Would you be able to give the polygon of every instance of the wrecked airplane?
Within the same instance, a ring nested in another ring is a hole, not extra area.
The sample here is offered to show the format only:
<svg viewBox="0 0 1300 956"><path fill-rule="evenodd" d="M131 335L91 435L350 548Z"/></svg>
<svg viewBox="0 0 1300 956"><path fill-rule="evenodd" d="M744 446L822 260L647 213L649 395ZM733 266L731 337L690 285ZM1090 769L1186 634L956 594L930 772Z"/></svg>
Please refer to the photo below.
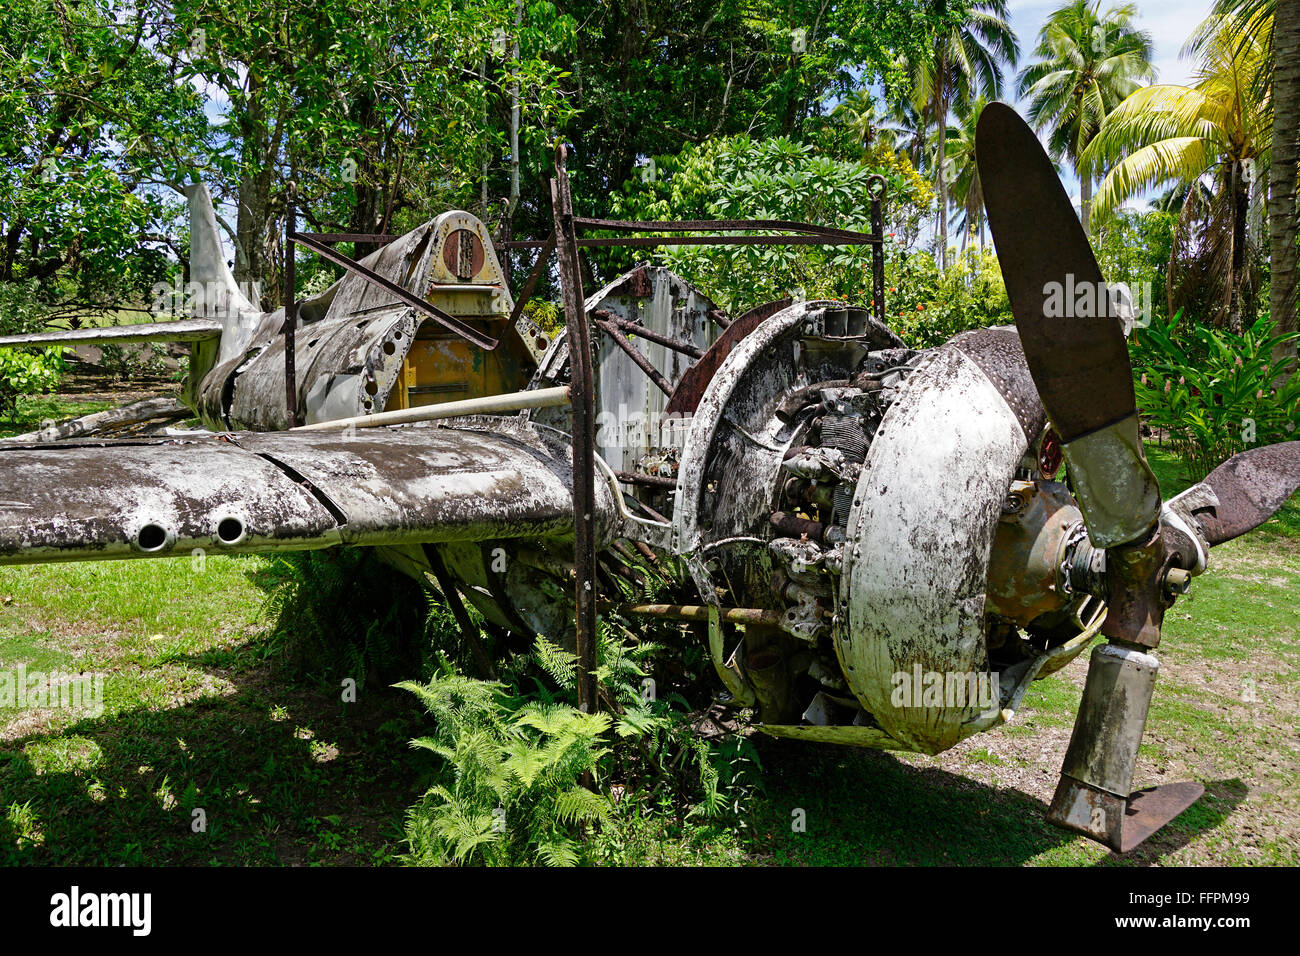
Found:
<svg viewBox="0 0 1300 956"><path fill-rule="evenodd" d="M455 611L471 602L492 625L523 635L573 635L584 580L573 539L585 527L596 554L595 597L623 595L608 583L663 555L681 560L700 603L624 606L628 614L696 622L730 701L756 711L762 731L779 736L934 754L1011 719L1031 682L1068 664L1099 636L1050 819L1125 852L1199 798L1199 784L1176 784L1129 793L1158 665L1153 655L1165 611L1207 565L1210 549L1263 523L1300 485L1300 442L1250 450L1224 463L1203 482L1165 502L1143 454L1124 332L1114 315L1048 319L1043 290L1055 280L1105 284L1071 204L1032 131L1005 105L985 108L976 141L990 220L1017 326L969 331L934 349L912 350L870 309L828 301L779 302L730 318L690 283L663 268L645 264L583 299L565 332L552 336L519 314L485 225L465 212L449 212L390 242L317 297L265 314L240 295L226 267L206 189L191 187L192 276L214 292L193 317L169 324L8 338L1 345L164 339L194 343L185 401L210 431L119 441L84 439L0 444L0 564L367 545L412 575L433 577ZM595 446L589 507L575 505L575 411L581 398ZM575 328L591 334L591 393L583 397L572 354ZM541 246L565 256L576 250L572 212L557 205L557 234ZM826 242L882 239L826 230ZM709 224L619 224L644 231ZM919 692L899 703L899 678Z"/></svg>

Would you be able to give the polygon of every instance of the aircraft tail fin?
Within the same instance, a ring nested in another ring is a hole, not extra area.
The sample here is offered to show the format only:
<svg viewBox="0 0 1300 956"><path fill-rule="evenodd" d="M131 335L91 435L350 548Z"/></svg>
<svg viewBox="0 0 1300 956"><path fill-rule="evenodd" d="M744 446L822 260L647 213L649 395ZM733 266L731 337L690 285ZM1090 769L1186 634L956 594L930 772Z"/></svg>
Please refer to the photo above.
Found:
<svg viewBox="0 0 1300 956"><path fill-rule="evenodd" d="M219 317L225 314L235 318L242 313L260 313L260 309L255 306L238 286L226 262L211 197L206 184L194 183L184 188L189 203L190 219L190 253L189 270L191 283L198 283L205 292L196 310L206 317Z"/></svg>

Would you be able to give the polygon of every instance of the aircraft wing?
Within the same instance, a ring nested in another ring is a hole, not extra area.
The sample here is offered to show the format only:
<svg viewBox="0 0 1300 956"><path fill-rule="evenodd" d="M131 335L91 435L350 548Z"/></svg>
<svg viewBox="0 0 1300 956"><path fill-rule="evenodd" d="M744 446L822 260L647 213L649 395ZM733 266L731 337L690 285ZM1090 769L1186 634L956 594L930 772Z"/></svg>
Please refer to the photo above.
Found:
<svg viewBox="0 0 1300 956"><path fill-rule="evenodd" d="M513 419L476 419L466 424L293 433L192 433L176 438L107 440L0 446L0 564L186 555L200 548L210 553L313 549L337 545L398 545L569 534L573 527L571 450L557 435ZM602 515L613 511L609 489L599 489Z"/></svg>
<svg viewBox="0 0 1300 956"><path fill-rule="evenodd" d="M116 326L91 327L7 336L0 336L0 347L43 347L57 345L96 344L129 344L156 341L193 342L219 339L222 333L221 323L213 319L192 318L163 322Z"/></svg>

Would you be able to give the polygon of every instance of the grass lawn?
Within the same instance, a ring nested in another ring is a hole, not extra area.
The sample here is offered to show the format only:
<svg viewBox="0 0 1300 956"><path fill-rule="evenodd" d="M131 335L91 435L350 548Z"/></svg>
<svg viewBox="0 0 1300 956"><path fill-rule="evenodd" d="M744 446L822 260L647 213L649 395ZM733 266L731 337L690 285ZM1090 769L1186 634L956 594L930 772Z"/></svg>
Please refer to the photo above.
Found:
<svg viewBox="0 0 1300 956"><path fill-rule="evenodd" d="M407 694L366 684L355 703L344 703L338 688L283 677L260 613L271 570L259 557L210 558L199 568L188 558L0 569L0 668L104 674L102 714L55 709L0 710L0 862L46 864L185 863L344 864L393 862L400 853L404 811L424 789L429 765L406 742L427 729L416 702ZM764 785L744 828L681 827L650 820L629 829L628 860L688 864L1300 864L1300 738L1297 714L1300 636L1294 603L1300 580L1300 501L1294 501L1259 533L1215 549L1212 566L1168 616L1159 656L1163 664L1135 783L1196 779L1206 784L1207 797L1126 859L1044 822L1086 670L1086 656L1035 686L1012 723L936 757L890 754L759 738ZM1167 496L1185 486L1174 461L1155 447L1150 452Z"/></svg>

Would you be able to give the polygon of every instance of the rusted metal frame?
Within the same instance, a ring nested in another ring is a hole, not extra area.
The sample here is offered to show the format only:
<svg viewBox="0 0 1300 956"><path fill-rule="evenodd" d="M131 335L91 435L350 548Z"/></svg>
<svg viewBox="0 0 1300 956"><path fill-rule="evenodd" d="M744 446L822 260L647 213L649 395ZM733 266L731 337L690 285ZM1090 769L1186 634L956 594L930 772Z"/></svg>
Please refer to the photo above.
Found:
<svg viewBox="0 0 1300 956"><path fill-rule="evenodd" d="M482 541L480 545L480 554L484 573L490 596L512 627L523 635L534 635L536 630L523 619L506 589L505 574L494 570L494 552L500 545L495 541Z"/></svg>
<svg viewBox="0 0 1300 956"><path fill-rule="evenodd" d="M305 234L298 234L293 237L294 241L311 249L319 255L332 262L393 294L404 304L415 309L472 344L486 351L493 351L500 342L485 335L377 273Z"/></svg>
<svg viewBox="0 0 1300 956"><path fill-rule="evenodd" d="M556 246L555 234L553 230L543 243L536 260L528 275L518 298L515 303L510 316L510 325L514 325L523 313L524 308L533 295L542 274Z"/></svg>
<svg viewBox="0 0 1300 956"><path fill-rule="evenodd" d="M655 476L623 471L614 471L615 475L619 480L627 483L657 488L670 489L676 488L677 484L676 479L662 476Z"/></svg>
<svg viewBox="0 0 1300 956"><path fill-rule="evenodd" d="M782 220L692 220L670 221L634 221L575 218L575 225L581 228L602 229L615 231L680 232L707 231L725 232L757 230L781 230L794 233L843 239L853 243L882 242L882 233L868 234L796 221Z"/></svg>
<svg viewBox="0 0 1300 956"><path fill-rule="evenodd" d="M297 405L296 360L296 330L298 311L296 296L295 251L294 245L298 238L296 230L296 182L290 181L287 191L284 252L285 315L283 324L286 403L286 418L291 427L300 424Z"/></svg>
<svg viewBox="0 0 1300 956"><path fill-rule="evenodd" d="M632 495L624 496L624 500L633 503L649 517L654 520L663 524L671 524L671 520L656 509Z"/></svg>
<svg viewBox="0 0 1300 956"><path fill-rule="evenodd" d="M614 342L665 395L672 396L672 386L668 381L636 347L617 326L606 320L597 319L593 323L608 335Z"/></svg>
<svg viewBox="0 0 1300 956"><path fill-rule="evenodd" d="M331 243L336 242L348 242L381 245L390 243L399 237L387 234L341 233L296 233L301 237L306 237L321 242Z"/></svg>
<svg viewBox="0 0 1300 956"><path fill-rule="evenodd" d="M883 241L872 245L872 278L873 308L876 320L885 326L885 285ZM874 175L868 179L868 191L871 196L870 205L871 227L874 235L883 239L883 198L885 191L885 179L878 175Z"/></svg>
<svg viewBox="0 0 1300 956"><path fill-rule="evenodd" d="M725 313L721 309L713 308L708 310L707 314L709 318L724 329L729 328L733 320Z"/></svg>
<svg viewBox="0 0 1300 956"><path fill-rule="evenodd" d="M603 309L597 309L590 313L598 319L612 324L624 331L629 332L670 349L697 359L703 356L703 350L690 343L647 328L637 321L625 318Z"/></svg>
<svg viewBox="0 0 1300 956"><path fill-rule="evenodd" d="M575 519L575 632L578 661L577 687L579 708L593 714L598 708L596 672L596 632L595 474L595 429L594 394L590 331L584 304L571 193L566 164L567 147L560 142L555 153L555 178L551 184L555 240L568 338L573 430L573 472Z"/></svg>
<svg viewBox="0 0 1300 956"><path fill-rule="evenodd" d="M787 245L841 246L864 245L878 242L875 238L849 239L816 235L757 235L753 236L685 235L668 237L641 236L584 238L574 240L577 248L639 247L699 245L736 246ZM545 240L520 240L496 244L498 248L519 249L537 249L544 245Z"/></svg>
<svg viewBox="0 0 1300 956"><path fill-rule="evenodd" d="M495 680L497 675L490 658L479 640L478 630L470 618L467 610L451 576L448 571L436 546L426 544L423 549L435 579L441 592L469 647L481 674L489 680Z"/></svg>

